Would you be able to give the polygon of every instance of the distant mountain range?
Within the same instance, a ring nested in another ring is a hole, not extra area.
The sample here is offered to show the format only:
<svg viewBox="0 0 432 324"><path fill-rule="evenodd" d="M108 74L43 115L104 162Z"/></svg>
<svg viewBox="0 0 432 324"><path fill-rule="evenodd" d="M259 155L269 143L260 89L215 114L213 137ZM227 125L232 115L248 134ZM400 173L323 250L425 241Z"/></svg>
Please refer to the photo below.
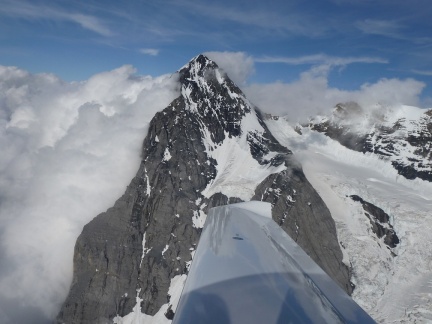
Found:
<svg viewBox="0 0 432 324"><path fill-rule="evenodd" d="M432 181L432 111L409 106L393 107L387 107L378 105L369 111L365 111L357 104L353 102L338 104L330 117L319 117L312 119L308 125L311 129L321 132L350 149L364 153L369 152L376 154L384 160L389 161L398 172L407 179L419 178L428 181Z"/></svg>

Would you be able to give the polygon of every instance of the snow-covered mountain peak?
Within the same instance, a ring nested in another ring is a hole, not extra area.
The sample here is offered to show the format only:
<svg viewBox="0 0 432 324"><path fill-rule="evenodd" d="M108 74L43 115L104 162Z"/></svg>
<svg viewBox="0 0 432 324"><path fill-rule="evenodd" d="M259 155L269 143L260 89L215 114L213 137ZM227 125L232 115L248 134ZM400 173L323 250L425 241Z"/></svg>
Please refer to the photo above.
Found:
<svg viewBox="0 0 432 324"><path fill-rule="evenodd" d="M291 152L280 145L273 137L262 120L260 112L248 101L242 92L220 68L217 64L203 55L199 55L178 71L181 90L178 107L187 114L180 113L178 119L192 115L201 134L201 138L210 163L215 165L217 169L216 178L210 181L203 195L209 197L219 191L229 196L236 196L244 200L250 200L258 183L271 173L279 172L285 169L284 156ZM263 172L249 172L248 169L258 169Z"/></svg>
<svg viewBox="0 0 432 324"><path fill-rule="evenodd" d="M356 102L352 102L339 103L334 107L331 115L315 117L310 120L314 123L320 119L326 121L345 127L349 127L351 131L361 133L366 133L370 131L372 126L377 131L383 127L391 127L402 128L408 130L414 130L417 124L422 123L429 122L432 116L432 110L429 110L407 105L385 105L378 103L372 106L363 107Z"/></svg>
<svg viewBox="0 0 432 324"><path fill-rule="evenodd" d="M355 103L337 104L331 117L321 117L310 120L308 127L313 130L318 131L338 141L343 145L351 149L365 153L369 152L379 155L381 159L390 162L399 173L408 179L420 178L432 182L432 110L428 110L405 105L385 106L379 104L372 107L363 108Z"/></svg>
<svg viewBox="0 0 432 324"><path fill-rule="evenodd" d="M225 73L219 68L217 64L203 55L199 55L178 71L181 90L181 95L179 99L184 103L184 110L192 113L197 118L207 152L211 155L225 140L230 139L252 154L261 163L264 156L268 155L272 149L288 153L286 149L282 149L280 145L271 149L273 141L261 117L260 113L247 99L243 93Z"/></svg>
<svg viewBox="0 0 432 324"><path fill-rule="evenodd" d="M408 132L412 132L417 130L422 127L422 125L430 123L432 120L432 110L428 110L412 106L404 105L389 108L385 115L385 119L382 125L388 127L395 127L395 126L399 129L404 129Z"/></svg>
<svg viewBox="0 0 432 324"><path fill-rule="evenodd" d="M226 74L219 68L217 64L203 55L199 55L191 60L188 64L178 71L181 88L181 94L186 100L189 110L197 112L201 114L206 113L205 106L213 105L216 110L228 110L231 114L235 113L243 115L253 110L250 103L242 92Z"/></svg>
<svg viewBox="0 0 432 324"><path fill-rule="evenodd" d="M219 68L217 64L204 55L200 54L192 59L177 72L181 74L186 74L185 77L195 81L198 77L203 77L206 71L211 70L217 69Z"/></svg>
<svg viewBox="0 0 432 324"><path fill-rule="evenodd" d="M352 133L363 134L370 132L377 124L379 125L385 122L389 109L389 107L378 104L371 107L364 107L353 101L338 104L334 108L330 116L320 117L322 120L332 124L347 129ZM316 116L313 120L317 120Z"/></svg>

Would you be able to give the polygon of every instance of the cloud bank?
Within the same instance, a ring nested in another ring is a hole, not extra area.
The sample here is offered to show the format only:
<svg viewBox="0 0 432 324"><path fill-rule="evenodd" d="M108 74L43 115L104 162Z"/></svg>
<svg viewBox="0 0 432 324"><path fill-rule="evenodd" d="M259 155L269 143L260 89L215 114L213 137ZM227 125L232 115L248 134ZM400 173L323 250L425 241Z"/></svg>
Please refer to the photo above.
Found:
<svg viewBox="0 0 432 324"><path fill-rule="evenodd" d="M289 83L278 82L267 84L254 84L246 86L244 90L249 99L261 109L266 112L281 116L286 116L293 122L304 122L311 116L322 114L329 114L332 108L338 103L353 101L358 102L364 109L371 109L378 104L392 106L403 104L408 105L419 106L420 102L419 97L426 84L412 79L399 80L401 79L381 79L374 83L366 83L356 90L345 90L329 86L328 76L331 66L325 65L320 65L311 68L310 70L302 73L297 81Z"/></svg>
<svg viewBox="0 0 432 324"><path fill-rule="evenodd" d="M78 83L66 83L51 74L33 75L14 67L0 67L0 144L2 151L0 158L0 287L0 323L30 323L45 322L55 316L68 291L72 275L72 260L74 244L84 225L99 213L106 210L122 194L138 168L140 160L139 152L148 124L155 112L164 108L178 95L175 79L165 76L155 78L135 75L135 70L128 65L115 70L95 75L87 81Z"/></svg>

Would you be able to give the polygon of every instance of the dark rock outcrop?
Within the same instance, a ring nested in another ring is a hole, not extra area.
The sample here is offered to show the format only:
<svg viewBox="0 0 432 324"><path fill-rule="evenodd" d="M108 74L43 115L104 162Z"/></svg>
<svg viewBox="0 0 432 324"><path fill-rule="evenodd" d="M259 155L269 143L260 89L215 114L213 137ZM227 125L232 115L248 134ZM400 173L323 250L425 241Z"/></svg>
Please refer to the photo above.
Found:
<svg viewBox="0 0 432 324"><path fill-rule="evenodd" d="M216 147L228 139L234 139L245 134L251 156L264 168L286 166L284 171L271 174L258 185L252 199L271 202L273 206L273 217L322 268L348 292L352 292L349 269L342 263L342 255L336 235L335 226L327 207L309 183L289 150L278 143L264 124L258 111L250 105L240 90L215 64L204 56L200 55L177 73L181 88L181 95L162 111L156 114L151 122L142 149L142 160L139 170L121 198L110 209L94 218L83 230L75 245L73 280L69 294L58 316L58 323L110 323L115 316L124 316L131 312L138 299L142 312L151 315L157 313L161 306L170 302L168 292L172 278L187 273L191 258L191 253L196 247L207 210L212 207L241 201L238 197L217 192L210 196L204 194L205 190L218 175L218 163L210 154ZM261 129L256 131L244 129L242 122L245 116L256 121ZM164 316L170 319L175 315L170 306Z"/></svg>
<svg viewBox="0 0 432 324"><path fill-rule="evenodd" d="M387 246L391 248L395 248L400 241L393 227L390 223L390 219L389 215L380 208L376 206L371 203L364 200L360 197L356 195L349 196L355 201L361 203L366 215L370 221L372 230L378 238L384 237L384 242Z"/></svg>

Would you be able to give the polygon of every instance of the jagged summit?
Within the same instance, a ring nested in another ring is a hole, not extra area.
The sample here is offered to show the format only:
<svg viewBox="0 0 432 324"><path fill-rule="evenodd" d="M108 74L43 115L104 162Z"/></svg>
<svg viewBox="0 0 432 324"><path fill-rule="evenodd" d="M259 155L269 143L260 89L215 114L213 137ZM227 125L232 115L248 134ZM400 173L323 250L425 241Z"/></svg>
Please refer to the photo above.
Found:
<svg viewBox="0 0 432 324"><path fill-rule="evenodd" d="M227 77L226 73L222 71L216 63L204 55L200 54L194 58L187 64L177 71L182 89L182 95L188 95L193 92L199 91L207 95L212 96L224 88L227 89L227 85L229 84L229 88L237 93L241 93L240 89Z"/></svg>
<svg viewBox="0 0 432 324"><path fill-rule="evenodd" d="M202 54L192 59L191 61L178 71L180 84L181 84L181 93L183 97L193 99L199 91L201 97L203 96L208 98L219 97L219 98L227 96L233 100L232 102L227 102L220 107L222 108L231 110L237 108L237 105L232 105L238 98L248 103L241 108L248 110L249 112L251 104L247 100L245 96L242 92L228 76L216 63Z"/></svg>
<svg viewBox="0 0 432 324"><path fill-rule="evenodd" d="M202 54L193 59L184 67L178 71L181 88L181 97L184 101L186 110L190 111L199 115L205 126L208 127L212 124L218 124L222 128L213 128L211 134L216 136L212 139L215 143L219 143L225 137L221 134L225 132L232 136L238 136L240 133L240 121L246 114L252 112L252 107L241 91L219 68L216 63L210 60Z"/></svg>
<svg viewBox="0 0 432 324"><path fill-rule="evenodd" d="M176 72L181 75L185 75L185 78L193 80L199 77L203 77L206 71L211 70L219 69L218 65L213 61L203 54L199 54L199 55L193 58L185 65Z"/></svg>
<svg viewBox="0 0 432 324"><path fill-rule="evenodd" d="M273 150L285 154L291 154L289 150L278 143L268 130L262 119L259 109L252 104L230 78L218 66L214 61L201 54L192 59L188 64L178 71L181 88L181 96L185 103L185 109L194 113L198 116L202 133L207 140L204 144L209 151L213 151L227 137L231 138L238 137L239 142L247 142L253 155L262 165L270 161L264 157ZM281 164L281 155L272 160L272 165Z"/></svg>
<svg viewBox="0 0 432 324"><path fill-rule="evenodd" d="M128 323L127 318L158 319L172 318L185 279L209 208L234 202L254 200L270 202L273 207L273 219L333 278L350 293L349 269L342 263L342 255L336 235L334 222L326 206L307 180L298 164L293 162L291 151L280 144L269 131L259 112L247 99L241 91L215 63L203 55L199 55L178 71L181 93L169 106L156 114L150 123L142 148L142 160L140 168L124 194L113 207L98 216L85 226L76 244L74 259L74 277L69 295L58 317L59 322L93 323L113 320L117 323Z"/></svg>

